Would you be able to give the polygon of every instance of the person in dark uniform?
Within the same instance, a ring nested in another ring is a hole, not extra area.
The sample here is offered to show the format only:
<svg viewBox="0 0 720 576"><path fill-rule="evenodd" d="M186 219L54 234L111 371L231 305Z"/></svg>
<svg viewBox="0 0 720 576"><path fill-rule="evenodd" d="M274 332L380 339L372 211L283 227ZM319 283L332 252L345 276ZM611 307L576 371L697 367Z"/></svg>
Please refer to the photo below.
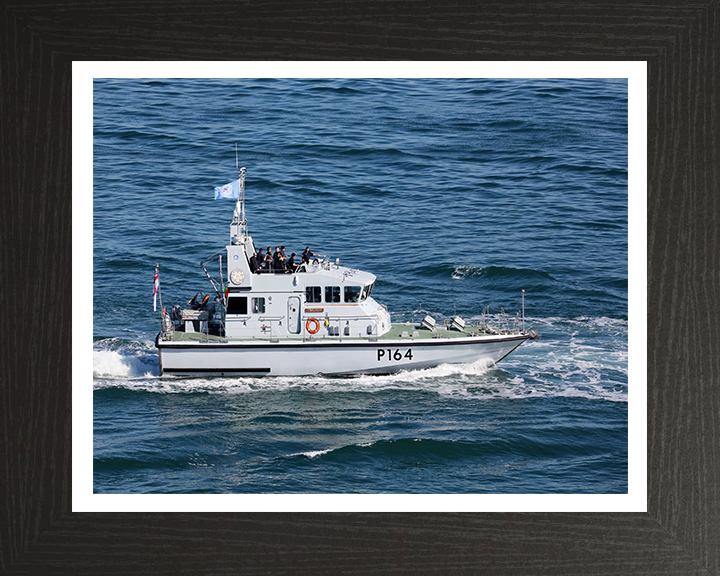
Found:
<svg viewBox="0 0 720 576"><path fill-rule="evenodd" d="M249 261L251 273L255 273L259 268L258 258L258 254L254 251L253 254Z"/></svg>
<svg viewBox="0 0 720 576"><path fill-rule="evenodd" d="M262 269L264 265L264 261L265 257L262 247L257 253L257 259L256 257L257 264L257 268L256 272L258 273L262 273Z"/></svg>
<svg viewBox="0 0 720 576"><path fill-rule="evenodd" d="M287 260L286 264L286 268L289 273L294 273L298 265L294 262L294 257L295 259L296 254L293 252Z"/></svg>
<svg viewBox="0 0 720 576"><path fill-rule="evenodd" d="M283 261L284 259L278 247L276 247L276 251L273 257L273 269L275 273L282 272L284 268Z"/></svg>
<svg viewBox="0 0 720 576"><path fill-rule="evenodd" d="M316 256L321 256L318 254L312 253L310 250L309 246L306 246L305 251L301 254L302 259L302 263L309 264L310 260L311 257Z"/></svg>

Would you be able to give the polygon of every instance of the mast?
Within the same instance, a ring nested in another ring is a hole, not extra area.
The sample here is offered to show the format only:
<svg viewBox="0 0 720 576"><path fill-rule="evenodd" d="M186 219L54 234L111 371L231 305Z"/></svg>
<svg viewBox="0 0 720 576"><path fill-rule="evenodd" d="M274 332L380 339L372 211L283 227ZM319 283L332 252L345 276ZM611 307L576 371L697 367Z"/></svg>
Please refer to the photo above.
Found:
<svg viewBox="0 0 720 576"><path fill-rule="evenodd" d="M247 223L245 215L245 197L244 184L246 167L238 168L239 194L236 201L236 205L230 229L231 244L235 245L240 244L244 244L245 238L247 234ZM237 151L236 154L236 169L238 165L237 162Z"/></svg>
<svg viewBox="0 0 720 576"><path fill-rule="evenodd" d="M233 182L233 192L236 202L233 219L230 225L230 244L226 246L227 256L227 270L228 290L233 291L234 287L241 286L246 289L251 288L252 284L249 261L252 254L252 240L248 234L245 210L245 184L246 168L239 165L236 145L236 168L238 172L238 180ZM222 283L222 263L220 263L221 277Z"/></svg>

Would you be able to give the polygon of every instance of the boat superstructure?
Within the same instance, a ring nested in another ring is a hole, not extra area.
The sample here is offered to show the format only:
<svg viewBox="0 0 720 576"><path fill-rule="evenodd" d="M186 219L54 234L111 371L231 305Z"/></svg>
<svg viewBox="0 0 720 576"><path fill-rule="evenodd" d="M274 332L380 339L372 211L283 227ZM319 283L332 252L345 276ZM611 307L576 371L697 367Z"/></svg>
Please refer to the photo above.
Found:
<svg viewBox="0 0 720 576"><path fill-rule="evenodd" d="M389 311L371 296L376 279L373 274L343 266L336 260L314 254L296 265L258 267L256 263L258 251L247 231L244 202L244 182L246 170L241 168L235 189L237 200L230 231L230 242L223 251L204 260L201 264L214 289L215 298L198 294L184 307L163 308L162 328L156 337L161 375L246 375L250 376L323 374L330 375L381 374L432 367L443 363L498 362L525 341L537 337L536 331L522 328L498 330L485 325L470 326L458 317L441 326L428 316L420 323L392 324ZM219 284L207 271L205 265L217 257L220 275Z"/></svg>

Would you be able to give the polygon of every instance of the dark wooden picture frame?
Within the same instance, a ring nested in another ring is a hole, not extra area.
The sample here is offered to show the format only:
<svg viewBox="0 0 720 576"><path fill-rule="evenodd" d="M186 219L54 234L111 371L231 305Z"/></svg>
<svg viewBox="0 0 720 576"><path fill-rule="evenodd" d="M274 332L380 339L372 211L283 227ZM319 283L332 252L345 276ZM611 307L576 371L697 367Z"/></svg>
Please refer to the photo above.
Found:
<svg viewBox="0 0 720 576"><path fill-rule="evenodd" d="M583 3L373 2L326 4L275 2L193 2L153 0L140 4L106 0L94 3L49 5L8 0L0 6L0 185L5 203L0 213L0 332L3 338L0 359L0 572L11 574L431 574L714 574L720 572L720 385L719 331L714 313L720 306L719 198L720 174L720 18L717 0L699 2ZM644 60L648 64L648 513L404 513L140 514L71 512L72 307L85 306L92 315L92 303L72 279L72 262L72 210L72 168L71 91L73 60Z"/></svg>

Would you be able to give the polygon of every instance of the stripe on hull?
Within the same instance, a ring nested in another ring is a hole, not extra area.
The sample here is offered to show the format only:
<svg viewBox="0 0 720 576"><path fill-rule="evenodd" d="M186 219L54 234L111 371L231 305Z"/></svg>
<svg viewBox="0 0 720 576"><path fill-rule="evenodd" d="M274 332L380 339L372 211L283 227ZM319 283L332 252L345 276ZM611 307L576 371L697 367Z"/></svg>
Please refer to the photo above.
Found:
<svg viewBox="0 0 720 576"><path fill-rule="evenodd" d="M164 368L165 373L220 373L224 374L227 373L249 374L247 373L268 374L271 372L271 368Z"/></svg>

